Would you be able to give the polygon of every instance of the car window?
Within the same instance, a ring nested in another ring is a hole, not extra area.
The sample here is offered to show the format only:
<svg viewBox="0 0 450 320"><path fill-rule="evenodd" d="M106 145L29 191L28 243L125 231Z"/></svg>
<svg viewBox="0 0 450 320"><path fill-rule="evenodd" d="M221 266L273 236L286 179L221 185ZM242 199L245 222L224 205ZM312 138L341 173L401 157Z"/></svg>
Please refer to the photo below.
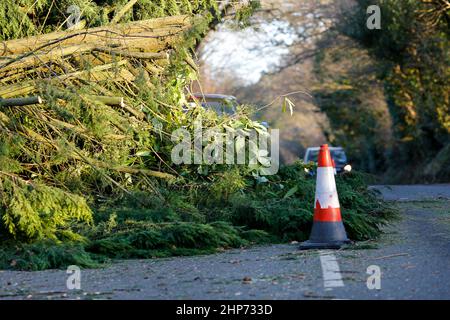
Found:
<svg viewBox="0 0 450 320"><path fill-rule="evenodd" d="M344 151L342 150L331 150L331 155L334 160L336 165L345 165L347 161L346 155Z"/></svg>
<svg viewBox="0 0 450 320"><path fill-rule="evenodd" d="M331 156L333 159L336 165L342 165L346 164L347 160L346 155L344 151L339 149L337 150L330 150ZM311 161L317 163L319 150L310 150L307 155L306 163Z"/></svg>
<svg viewBox="0 0 450 320"><path fill-rule="evenodd" d="M212 101L200 102L203 108L213 110L219 114L223 114L225 113L231 115L235 114L236 110L236 106L235 105L232 101L225 100L221 101Z"/></svg>
<svg viewBox="0 0 450 320"><path fill-rule="evenodd" d="M317 162L319 150L310 150L308 153L307 157L306 162L311 162L309 161L316 162Z"/></svg>

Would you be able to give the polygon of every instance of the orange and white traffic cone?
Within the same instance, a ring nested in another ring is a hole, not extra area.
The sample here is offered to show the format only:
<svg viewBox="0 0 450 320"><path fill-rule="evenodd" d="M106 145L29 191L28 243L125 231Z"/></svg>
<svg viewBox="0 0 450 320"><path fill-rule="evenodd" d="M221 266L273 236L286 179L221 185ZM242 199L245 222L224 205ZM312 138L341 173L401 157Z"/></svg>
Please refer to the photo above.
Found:
<svg viewBox="0 0 450 320"><path fill-rule="evenodd" d="M315 199L314 218L313 225L310 237L308 241L304 242L300 245L300 249L338 249L344 244L350 242L348 238L342 221L337 191L335 182L334 169L330 152L327 144L320 146L318 158L317 178L316 183Z"/></svg>
<svg viewBox="0 0 450 320"><path fill-rule="evenodd" d="M333 168L333 171L336 176L337 172L337 171L334 159L331 159Z"/></svg>

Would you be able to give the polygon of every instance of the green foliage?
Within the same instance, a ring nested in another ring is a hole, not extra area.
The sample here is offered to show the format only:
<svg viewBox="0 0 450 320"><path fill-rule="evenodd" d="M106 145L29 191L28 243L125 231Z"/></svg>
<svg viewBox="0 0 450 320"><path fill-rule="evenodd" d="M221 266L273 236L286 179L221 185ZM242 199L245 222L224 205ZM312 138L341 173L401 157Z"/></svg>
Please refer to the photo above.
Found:
<svg viewBox="0 0 450 320"><path fill-rule="evenodd" d="M248 5L244 6L243 8L239 8L236 12L236 16L235 21L238 25L240 27L246 27L250 26L250 19L254 13L257 9L261 8L261 4L260 0L250 0Z"/></svg>
<svg viewBox="0 0 450 320"><path fill-rule="evenodd" d="M450 144L449 144L441 150L435 157L435 158L426 165L423 171L425 177L430 181L450 181Z"/></svg>
<svg viewBox="0 0 450 320"><path fill-rule="evenodd" d="M388 102L395 142L392 147L387 148L389 166L386 176L392 180L413 181L427 180L436 181L447 181L446 167L433 166L434 173L424 172L423 168L437 156L442 157L446 148L450 143L450 78L449 21L449 10L442 1L407 0L403 1L387 0L370 1L366 0L359 0L351 12L343 16L339 29L341 33L355 40L370 52L377 63L380 70L378 77L384 84L386 100ZM365 23L367 5L380 5L383 25L380 30L368 30Z"/></svg>
<svg viewBox="0 0 450 320"><path fill-rule="evenodd" d="M0 250L0 269L12 269L27 270L31 271L48 269L65 268L70 265L76 265L80 267L89 268L99 267L106 259L87 253L81 244L66 243L64 244L47 241L43 241L31 244L2 244L2 250Z"/></svg>
<svg viewBox="0 0 450 320"><path fill-rule="evenodd" d="M216 177L216 181L212 185L210 188L211 195L215 201L219 200L223 200L227 201L231 195L236 193L244 188L246 183L245 184L244 178L241 173L237 168L235 168L228 171L226 171Z"/></svg>
<svg viewBox="0 0 450 320"><path fill-rule="evenodd" d="M376 193L367 189L367 183L374 179L370 175L352 172L352 173L339 176L336 182L337 184L340 203L343 210L343 217L348 235L351 239L366 240L375 238L380 234L379 226L387 223L388 221L397 217L395 209L378 198Z"/></svg>
<svg viewBox="0 0 450 320"><path fill-rule="evenodd" d="M4 265L9 268L36 269L51 267L66 267L68 262L78 260L84 265L94 265L99 262L119 258L146 258L211 253L224 248L232 248L262 243L294 240L301 241L308 238L312 224L315 183L315 179L305 172L305 166L299 162L293 165L282 167L278 175L269 177L269 181L261 184L250 182L255 179L249 176L245 187L237 190L226 198L212 198L205 201L214 189L214 183L197 185L198 192L193 193L188 189L179 189L175 186L166 190L171 194L167 201L139 192L105 204L98 204L94 212L95 225L78 229L86 241L70 242L45 250L45 244L37 241L36 245L21 245L19 250L9 242L4 247ZM354 240L375 239L381 232L381 227L396 216L396 209L378 199L375 193L367 189L366 183L370 177L357 173L350 173L336 177L344 223L349 237ZM13 259L18 264L10 265Z"/></svg>
<svg viewBox="0 0 450 320"><path fill-rule="evenodd" d="M92 95L103 94L98 85L86 81L62 84L57 80L41 82L38 89L45 102L45 106L21 108L3 108L1 112L0 171L0 208L2 237L29 242L44 239L61 239L77 235L69 233L75 222L91 223L92 215L86 202L122 196L132 190L153 193L158 181L140 174L118 172L115 168L126 168L130 166L143 169L164 167L170 171L170 151L173 145L167 133L190 121L182 111L181 105L185 100L183 91L193 76L192 67L186 63L192 49L207 29L217 2L205 0L190 2L160 1L158 5L161 9L160 16L179 13L193 14L204 12L173 50L169 65L150 80L153 84L137 79L134 92L115 83L113 78L104 82L101 89L127 98L130 109L142 111L146 118L138 121L120 108L111 107L92 99ZM59 26L63 17L54 13L70 2L37 1L36 3L24 3L31 16L21 17L35 26L35 30L26 34L53 30ZM171 216L173 222L181 216L197 222L202 219L194 207L186 202L169 199L173 205L160 210L161 221ZM86 20L101 7L106 10L108 6L114 4L107 1L94 2L87 0L81 0L70 3L79 5ZM133 15L147 9L138 5L156 5L156 1L141 1L131 10L133 14L124 20L138 18ZM88 57L80 56L76 65L87 70L92 68ZM165 121L166 126L156 131L153 125L154 118ZM16 30L4 38L26 35ZM156 17L159 13L150 10L145 18ZM144 68L138 61L132 61L137 70ZM114 11L122 7L117 2ZM140 150L152 150L144 155Z"/></svg>
<svg viewBox="0 0 450 320"><path fill-rule="evenodd" d="M386 59L392 61L400 62L404 57L405 52L415 37L415 29L419 26L417 19L418 9L422 1L420 0L404 0L400 1L390 0L379 0L375 1L367 0L358 0L356 6L352 8L351 14L343 15L341 23L339 26L341 32L357 40L364 46L372 49L375 56L381 59ZM370 30L366 26L366 21L368 17L366 10L371 5L378 5L381 10L381 19L382 25L381 29Z"/></svg>
<svg viewBox="0 0 450 320"><path fill-rule="evenodd" d="M315 70L320 76L320 85L313 92L316 101L321 110L327 115L331 128L328 139L331 144L343 146L353 166L359 170L376 174L385 171L389 165L386 150L392 146L392 131L389 111L385 99L382 85L376 78L376 73L379 68L362 48L337 35L331 35L345 43L345 50L338 46L322 50L322 54L315 59Z"/></svg>
<svg viewBox="0 0 450 320"><path fill-rule="evenodd" d="M219 221L206 224L185 222L163 223L157 224L139 221L128 221L122 226L126 229L109 234L106 234L102 237L91 242L86 249L87 251L115 258L146 258L166 256L205 253L213 252L220 248L229 248L242 246L251 243L245 239L250 239L254 242L260 243L267 238L267 234L262 232L253 234L240 235L240 230L224 222Z"/></svg>
<svg viewBox="0 0 450 320"><path fill-rule="evenodd" d="M0 235L2 239L1 268L38 269L65 267L69 264L90 267L110 258L142 258L214 252L221 249L271 241L305 240L311 228L314 194L314 179L305 174L305 166L300 163L282 168L278 175L270 176L267 181L258 178L263 168L259 165L250 167L233 165L172 165L170 155L174 145L169 134L180 127L193 131L193 119L202 118L204 128L243 130L254 129L263 134L268 132L262 125L250 119L244 108L232 117L197 108L187 112L182 111L187 87L197 75L192 63L192 51L217 15L217 2L208 0L188 1L140 1L123 17L123 21L185 13L195 17L192 28L185 33L182 40L173 45L167 65L145 79L140 61L131 59L129 63L140 76L125 85L115 82L113 77L104 81L100 89L93 83L77 79L73 82L43 81L38 92L45 98L45 105L22 108L3 108L1 112L0 171ZM351 174L343 180L343 211L347 215L349 232L355 240L371 238L379 234L381 225L393 214L391 209L379 201L361 184L357 174ZM35 29L5 28L4 39L53 30L59 27L66 17L57 15L68 2L38 1L34 5L28 4L31 13L20 16L25 25L34 25ZM81 7L90 26L105 24L127 1L97 1L81 0L76 2ZM92 99L92 95L104 92L127 98L126 106L133 116L122 108L112 107ZM159 179L144 173L151 170L164 174L175 174L175 179ZM76 63L81 69L91 70L90 61L81 55ZM0 15L7 11L0 5ZM349 201L358 196L359 201Z"/></svg>
<svg viewBox="0 0 450 320"><path fill-rule="evenodd" d="M264 230L278 237L284 241L293 240L305 240L309 235L312 220L314 197L315 180L305 173L303 164L298 163L294 165L283 167L278 175L270 178L270 182L266 185L257 187L255 191L233 199L233 210L231 214L231 219L234 224L247 226L251 228ZM375 194L368 190L365 182L367 178L358 173L349 173L337 178L338 191L345 225L350 237L355 240L364 240L375 237L381 232L380 227L388 222L395 214L394 210L376 198Z"/></svg>
<svg viewBox="0 0 450 320"><path fill-rule="evenodd" d="M0 40L6 40L44 33L67 28L66 23L72 13L67 11L70 6L75 5L79 7L81 15L80 19L86 21L88 27L93 27L107 24L115 14L121 10L128 0L60 0L56 1L52 0L20 0L19 2L11 0L3 0L0 4ZM200 13L205 14L205 11L217 11L217 2L213 0L185 0L181 1L169 0L140 0L121 18L121 22L131 21L162 17L173 15L184 14L194 15Z"/></svg>
<svg viewBox="0 0 450 320"><path fill-rule="evenodd" d="M5 230L16 239L24 241L47 239L57 240L59 236L67 240L67 237L71 238L78 239L77 235L72 233L71 228L76 222L90 224L92 221L92 216L90 208L82 197L65 192L60 189L38 184L27 183L16 177L11 177L0 173L0 191L1 201L0 206L1 228L3 229L2 236L4 237Z"/></svg>

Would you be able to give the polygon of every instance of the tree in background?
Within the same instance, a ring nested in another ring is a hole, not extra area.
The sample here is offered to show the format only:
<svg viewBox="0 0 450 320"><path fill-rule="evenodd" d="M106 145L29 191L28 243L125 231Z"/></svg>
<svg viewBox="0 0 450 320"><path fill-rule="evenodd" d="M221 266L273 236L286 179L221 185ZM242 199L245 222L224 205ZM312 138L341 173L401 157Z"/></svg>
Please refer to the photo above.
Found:
<svg viewBox="0 0 450 320"><path fill-rule="evenodd" d="M390 167L387 173L395 179L406 180L450 180L450 111L449 106L450 80L449 22L450 3L445 0L407 0L403 1L383 0L372 1L358 0L341 18L338 28L341 33L355 40L368 50L379 66L378 78L383 81L386 97L393 123L393 130L395 139L390 156ZM366 7L374 4L380 5L382 17L382 25L380 30L369 30L366 26Z"/></svg>
<svg viewBox="0 0 450 320"><path fill-rule="evenodd" d="M392 122L384 96L382 83L376 78L377 66L364 49L352 40L334 32L320 41L327 43L322 45L321 53L314 58L314 71L317 81L312 90L315 100L321 111L327 115L331 128L326 132L328 140L333 144L342 146L346 149L353 166L359 170L374 173L384 172L388 166L388 161L386 151L392 145L392 132L391 128Z"/></svg>
<svg viewBox="0 0 450 320"><path fill-rule="evenodd" d="M265 0L252 21L252 27L257 30L272 20L288 25L282 32L295 35L288 44L275 34L264 35L258 39L255 51L264 52L263 44L267 44L274 54L280 49L287 49L281 60L262 76L258 82L250 85L233 80L236 67L231 67L226 59L222 59L223 66L221 70L211 70L203 73L216 74L203 84L215 90L222 89L246 102L261 106L271 102L276 96L300 90L312 92L314 99L292 96L295 105L293 118L289 113L280 113L281 100L258 113L261 119L268 120L273 127L283 128L281 136L281 152L289 162L302 155L302 150L306 147L327 141L332 144L344 146L355 168L385 176L386 180L404 182L450 180L450 158L449 135L449 53L448 49L449 17L449 0L407 0L403 1L385 0L334 0L294 1ZM381 9L381 30L371 30L367 29L367 8L371 5L378 5Z"/></svg>
<svg viewBox="0 0 450 320"><path fill-rule="evenodd" d="M314 82L312 57L318 52L314 42L331 24L331 18L334 14L332 1L316 0L305 0L299 1L263 0L260 7L250 21L250 26L242 42L238 42L233 50L224 47L219 35L212 32L199 49L201 82L204 92L217 92L235 95L241 102L254 105L260 110L254 116L260 120L267 121L272 128L282 128L280 135L280 155L284 163L291 163L303 156L305 148L327 142L323 131L329 131L327 118L317 107L310 97L301 92L307 92ZM278 61L271 64L269 68L262 73L256 82L247 82L253 77L244 74L244 79L240 78L243 70L248 70L249 65L265 65L269 61L275 61L274 57L279 57ZM293 112L283 112L282 104L284 100L281 96L286 94L295 105ZM211 65L212 56L221 54L225 50L232 51L220 60L220 65ZM242 54L242 48L247 49L250 53ZM236 57L240 60L238 64L233 64Z"/></svg>

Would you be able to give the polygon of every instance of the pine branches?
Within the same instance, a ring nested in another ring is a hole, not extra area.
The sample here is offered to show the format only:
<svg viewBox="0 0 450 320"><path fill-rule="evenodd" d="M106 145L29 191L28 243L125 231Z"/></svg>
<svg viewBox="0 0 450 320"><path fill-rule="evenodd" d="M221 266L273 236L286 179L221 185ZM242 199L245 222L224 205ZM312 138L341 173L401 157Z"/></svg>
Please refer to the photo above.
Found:
<svg viewBox="0 0 450 320"><path fill-rule="evenodd" d="M193 27L189 16L179 15L115 25L102 26L90 29L49 33L27 38L3 42L4 51L0 67L0 138L0 147L7 151L15 141L21 141L14 147L19 151L0 153L1 200L0 207L1 226L6 230L6 235L25 241L44 239L58 240L61 231L71 235L70 223L78 221L88 223L92 222L92 216L87 202L128 192L137 187L154 193L156 180L174 181L173 169L167 165L167 154L157 154L155 143L166 145L172 142L154 131L152 120L154 115L163 120L173 111L164 107L153 109L153 105L168 105L173 103L173 96L183 96L183 86L172 86L171 79L184 77L192 71L185 62L174 68L173 64L178 63L176 43L184 55L185 38L200 33L203 29L186 34L186 30ZM135 156L136 150L154 150L149 157ZM160 71L156 74L147 70L148 65ZM179 111L178 116L185 116Z"/></svg>
<svg viewBox="0 0 450 320"><path fill-rule="evenodd" d="M0 171L0 187L1 203L0 210L3 227L12 235L17 239L25 241L48 239L57 240L57 235L59 231L66 230L66 235L73 234L70 227L72 222L80 222L88 224L92 224L92 213L86 202L82 197L71 194L60 189L24 180L15 175L5 173Z"/></svg>

